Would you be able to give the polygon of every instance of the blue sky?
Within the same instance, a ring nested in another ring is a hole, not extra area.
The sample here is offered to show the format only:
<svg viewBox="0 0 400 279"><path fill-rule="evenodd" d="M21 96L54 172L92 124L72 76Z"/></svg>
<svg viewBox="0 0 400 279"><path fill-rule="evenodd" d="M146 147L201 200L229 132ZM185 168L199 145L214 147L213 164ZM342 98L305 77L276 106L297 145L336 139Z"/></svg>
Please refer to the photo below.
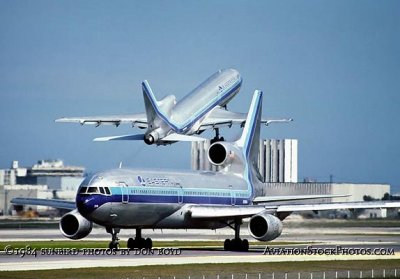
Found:
<svg viewBox="0 0 400 279"><path fill-rule="evenodd" d="M78 125L54 123L54 119L64 116L94 115L139 112L144 111L140 82L146 78L149 82L158 98L174 93L179 99L214 72L221 68L233 67L241 72L243 79L242 90L229 105L230 110L246 112L254 89L264 90L264 115L272 117L290 116L296 121L289 125L278 125L263 129L262 134L265 138L297 138L299 142L299 180L308 177L327 182L331 173L335 181L352 182L390 183L395 191L400 192L400 150L398 146L400 95L400 2L396 1L7 1L1 0L0 5L0 83L1 108L0 168L9 167L12 160L19 160L22 165L30 166L39 159L60 158L70 165L82 165L92 171L116 167L122 160L125 167L190 168L190 144L181 143L166 147L147 146L140 142L123 142L101 143L91 142L94 137L140 132L129 127L82 127ZM238 128L222 132L231 137L241 132Z"/></svg>

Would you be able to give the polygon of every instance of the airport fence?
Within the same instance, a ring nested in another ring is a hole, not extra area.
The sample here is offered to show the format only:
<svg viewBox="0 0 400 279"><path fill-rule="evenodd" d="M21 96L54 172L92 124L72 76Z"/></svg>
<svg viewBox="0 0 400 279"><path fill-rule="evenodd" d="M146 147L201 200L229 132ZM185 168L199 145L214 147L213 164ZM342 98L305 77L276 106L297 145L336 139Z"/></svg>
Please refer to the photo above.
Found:
<svg viewBox="0 0 400 279"><path fill-rule="evenodd" d="M363 279L400 278L400 268L398 269L383 269L349 270L312 271L304 272L282 272L260 273L250 273L218 274L178 276L158 277L142 277L142 279Z"/></svg>

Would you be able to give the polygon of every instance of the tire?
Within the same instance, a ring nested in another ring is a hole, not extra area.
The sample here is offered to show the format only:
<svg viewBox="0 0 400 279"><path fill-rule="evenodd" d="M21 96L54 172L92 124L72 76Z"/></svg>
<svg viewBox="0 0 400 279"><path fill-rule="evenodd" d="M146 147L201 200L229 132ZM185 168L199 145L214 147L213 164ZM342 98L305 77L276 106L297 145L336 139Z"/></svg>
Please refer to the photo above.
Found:
<svg viewBox="0 0 400 279"><path fill-rule="evenodd" d="M151 238L146 238L144 247L147 249L152 249L152 242Z"/></svg>
<svg viewBox="0 0 400 279"><path fill-rule="evenodd" d="M231 251L232 249L232 244L230 239L226 239L224 243L224 250L227 251Z"/></svg>

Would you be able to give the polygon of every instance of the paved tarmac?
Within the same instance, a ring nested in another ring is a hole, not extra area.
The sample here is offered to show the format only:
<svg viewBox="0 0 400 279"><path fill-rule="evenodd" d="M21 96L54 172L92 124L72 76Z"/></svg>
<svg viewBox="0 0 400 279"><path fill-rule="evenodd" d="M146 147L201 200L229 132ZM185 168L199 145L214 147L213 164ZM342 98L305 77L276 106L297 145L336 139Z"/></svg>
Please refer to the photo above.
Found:
<svg viewBox="0 0 400 279"><path fill-rule="evenodd" d="M130 266L197 263L265 262L300 261L350 260L369 259L400 259L400 228L285 228L282 236L267 244L261 242L257 245L252 245L249 252L227 252L220 248L212 247L198 248L170 247L166 249L142 250L130 251L123 249L114 253L107 249L101 249L82 251L63 251L61 255L59 250L36 251L36 256L26 254L23 258L20 251L0 252L0 270L29 270L71 268L115 266ZM233 231L229 228L215 231L207 230L155 230L143 230L143 237L150 237L154 240L223 240L227 238L232 238ZM28 230L0 230L0 238L2 243L13 241L25 241L28 245L30 241L47 240L66 240L58 230L30 229ZM103 229L95 228L91 234L83 240L109 240L109 236ZM119 236L123 241L134 235L134 230L122 230ZM247 230L243 227L241 236L252 240ZM277 242L296 242L299 244L281 245ZM311 245L314 251L310 250Z"/></svg>

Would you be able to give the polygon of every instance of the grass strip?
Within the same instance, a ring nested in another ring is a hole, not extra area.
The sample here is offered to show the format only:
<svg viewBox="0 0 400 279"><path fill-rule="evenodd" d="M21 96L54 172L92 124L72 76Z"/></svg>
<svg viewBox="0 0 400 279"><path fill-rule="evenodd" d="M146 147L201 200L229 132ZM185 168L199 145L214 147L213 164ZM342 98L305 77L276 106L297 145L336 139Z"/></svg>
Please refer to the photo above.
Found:
<svg viewBox="0 0 400 279"><path fill-rule="evenodd" d="M223 264L199 264L147 266L131 267L95 268L71 269L65 269L42 271L6 271L0 272L0 278L6 279L13 278L25 279L42 278L57 279L61 278L66 279L73 279L77 278L90 279L102 279L111 278L115 279L122 278L126 279L139 278L172 278L188 278L189 275L191 279L200 278L215 278L220 275L219 279L227 278L231 278L231 274L236 274L236 278L245 278L244 274L248 273L250 278L258 278L259 273L263 274L275 272L279 273L302 272L334 271L357 270L369 270L374 269L378 270L387 269L394 269L400 267L400 260L363 260L359 261L337 261L293 262L271 263L245 263ZM374 277L379 279L379 276Z"/></svg>

